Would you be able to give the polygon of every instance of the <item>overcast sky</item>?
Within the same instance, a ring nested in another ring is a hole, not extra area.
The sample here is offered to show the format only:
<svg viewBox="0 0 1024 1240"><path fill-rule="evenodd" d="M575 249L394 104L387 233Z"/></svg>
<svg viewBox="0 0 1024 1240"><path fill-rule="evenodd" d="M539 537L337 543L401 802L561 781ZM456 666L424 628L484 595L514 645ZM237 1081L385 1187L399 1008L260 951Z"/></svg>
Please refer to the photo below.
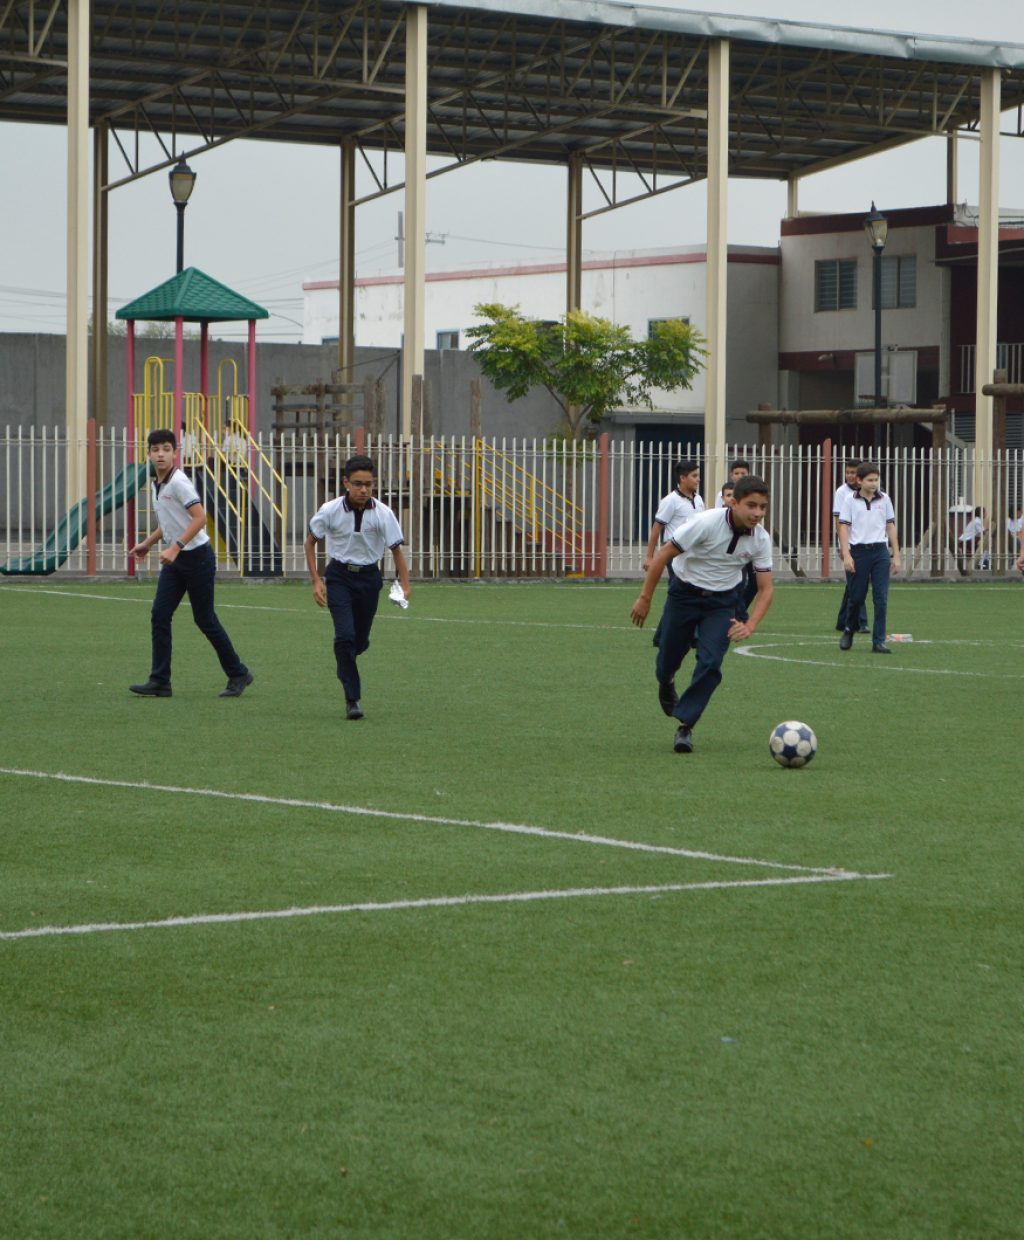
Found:
<svg viewBox="0 0 1024 1240"><path fill-rule="evenodd" d="M260 328L261 339L300 339L303 280L337 276L338 153L333 149L238 141L190 160L198 179L186 213L185 261L267 306L273 317ZM65 287L65 133L61 127L0 124L0 331L63 332ZM453 172L429 182L428 230L445 241L427 245L428 265L433 269L499 260L558 257L564 246L565 171L488 163ZM860 0L857 5L831 0L704 0L699 10L1007 42L1024 42L1019 20L1020 0ZM945 200L944 140L930 140L802 181L800 205L805 211L867 210L873 198L883 210ZM110 194L110 306L112 310L174 274L175 216L164 171ZM584 226L584 248L592 252L702 243L706 235L704 187L699 183L599 217ZM731 243L774 245L785 208L785 186L778 182L731 181L729 197L729 239ZM396 269L396 217L403 203L400 193L357 210L357 274L367 275ZM1024 209L1024 148L1018 140L1002 139L1000 206ZM977 202L977 144L961 143L959 201ZM659 7L688 11L699 5L673 0L647 0ZM111 151L111 172L118 175L116 152Z"/></svg>

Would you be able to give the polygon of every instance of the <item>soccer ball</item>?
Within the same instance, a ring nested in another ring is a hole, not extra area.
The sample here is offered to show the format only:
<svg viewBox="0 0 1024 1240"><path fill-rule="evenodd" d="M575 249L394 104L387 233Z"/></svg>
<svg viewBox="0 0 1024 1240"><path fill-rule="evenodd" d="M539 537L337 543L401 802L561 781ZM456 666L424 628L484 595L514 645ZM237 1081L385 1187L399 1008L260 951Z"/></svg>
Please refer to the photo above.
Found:
<svg viewBox="0 0 1024 1240"><path fill-rule="evenodd" d="M769 746L771 754L775 761L784 767L795 768L805 766L813 759L817 751L817 739L813 730L807 725L798 721L785 721L776 726L770 735Z"/></svg>

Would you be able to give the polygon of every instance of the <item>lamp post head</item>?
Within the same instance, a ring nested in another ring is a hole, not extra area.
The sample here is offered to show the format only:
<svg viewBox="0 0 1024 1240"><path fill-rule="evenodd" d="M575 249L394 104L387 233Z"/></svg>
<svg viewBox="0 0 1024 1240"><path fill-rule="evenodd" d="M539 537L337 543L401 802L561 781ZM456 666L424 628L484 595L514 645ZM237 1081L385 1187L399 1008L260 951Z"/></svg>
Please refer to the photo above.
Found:
<svg viewBox="0 0 1024 1240"><path fill-rule="evenodd" d="M873 251L877 254L881 254L886 244L888 224L886 218L876 207L872 200L870 213L864 220L864 228Z"/></svg>
<svg viewBox="0 0 1024 1240"><path fill-rule="evenodd" d="M189 201L196 179L196 173L186 164L184 156L180 156L177 164L169 171L169 181L172 197L175 204L182 207Z"/></svg>

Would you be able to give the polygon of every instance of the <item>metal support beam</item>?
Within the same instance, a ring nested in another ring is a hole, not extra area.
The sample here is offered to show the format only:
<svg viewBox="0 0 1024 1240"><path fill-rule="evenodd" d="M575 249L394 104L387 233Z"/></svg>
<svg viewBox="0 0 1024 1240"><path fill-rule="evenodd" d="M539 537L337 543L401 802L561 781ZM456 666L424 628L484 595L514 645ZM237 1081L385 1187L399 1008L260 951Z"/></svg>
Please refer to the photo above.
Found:
<svg viewBox="0 0 1024 1240"><path fill-rule="evenodd" d="M582 304L582 207L583 163L581 156L573 154L568 161L566 221L567 226L566 255L566 313L580 309Z"/></svg>
<svg viewBox="0 0 1024 1240"><path fill-rule="evenodd" d="M953 205L957 202L958 186L958 139L956 131L947 134L946 145L946 201L947 205Z"/></svg>
<svg viewBox="0 0 1024 1240"><path fill-rule="evenodd" d="M791 219L795 219L799 214L799 196L800 178L795 176L790 176L787 180L787 203L786 218Z"/></svg>
<svg viewBox="0 0 1024 1240"><path fill-rule="evenodd" d="M65 417L68 441L66 505L70 506L85 497L85 448L88 411L88 305L89 283L88 181L89 173L89 52L90 0L68 0L67 168L67 277Z"/></svg>
<svg viewBox="0 0 1024 1240"><path fill-rule="evenodd" d="M707 241L705 334L708 342L708 360L705 378L705 452L706 492L713 495L721 484L725 470L727 258L727 220L730 46L727 40L715 40L709 49L708 106Z"/></svg>
<svg viewBox="0 0 1024 1240"><path fill-rule="evenodd" d="M981 76L980 128L977 311L975 366L976 383L975 482L974 504L985 506L991 516L992 397L984 394L983 385L990 380L996 365L997 348L998 246L1000 75L999 69L984 69Z"/></svg>
<svg viewBox="0 0 1024 1240"><path fill-rule="evenodd" d="M411 435L413 379L424 372L425 298L427 64L427 10L424 6L412 5L406 10L405 119L405 208L406 236L404 282L404 328L402 370L402 399L401 422L403 436Z"/></svg>
<svg viewBox="0 0 1024 1240"><path fill-rule="evenodd" d="M91 387L91 413L98 427L105 427L108 421L107 392L108 334L108 197L104 187L107 175L107 127L100 123L93 130L93 235L92 320L91 352L92 358Z"/></svg>
<svg viewBox="0 0 1024 1240"><path fill-rule="evenodd" d="M338 364L343 374L343 383L352 382L352 368L355 352L355 314L354 310L355 284L355 143L346 139L341 147L340 188L340 243Z"/></svg>

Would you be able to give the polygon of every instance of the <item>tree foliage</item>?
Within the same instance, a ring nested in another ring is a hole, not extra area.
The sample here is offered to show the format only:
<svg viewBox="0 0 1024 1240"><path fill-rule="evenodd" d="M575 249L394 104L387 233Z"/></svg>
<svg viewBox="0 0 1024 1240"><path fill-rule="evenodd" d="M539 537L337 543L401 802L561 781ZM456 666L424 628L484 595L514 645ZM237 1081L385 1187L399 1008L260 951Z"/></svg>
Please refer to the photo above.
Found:
<svg viewBox="0 0 1024 1240"><path fill-rule="evenodd" d="M545 387L562 409L569 438L580 439L588 426L601 421L610 411L623 405L652 407L652 393L658 389L673 391L690 388L707 355L704 337L694 328L678 318L653 323L649 339L633 340L627 328L576 309L554 324L527 319L518 308L494 303L477 305L474 312L486 321L466 332L473 341L471 348L488 380L511 401L519 400L535 387Z"/></svg>

